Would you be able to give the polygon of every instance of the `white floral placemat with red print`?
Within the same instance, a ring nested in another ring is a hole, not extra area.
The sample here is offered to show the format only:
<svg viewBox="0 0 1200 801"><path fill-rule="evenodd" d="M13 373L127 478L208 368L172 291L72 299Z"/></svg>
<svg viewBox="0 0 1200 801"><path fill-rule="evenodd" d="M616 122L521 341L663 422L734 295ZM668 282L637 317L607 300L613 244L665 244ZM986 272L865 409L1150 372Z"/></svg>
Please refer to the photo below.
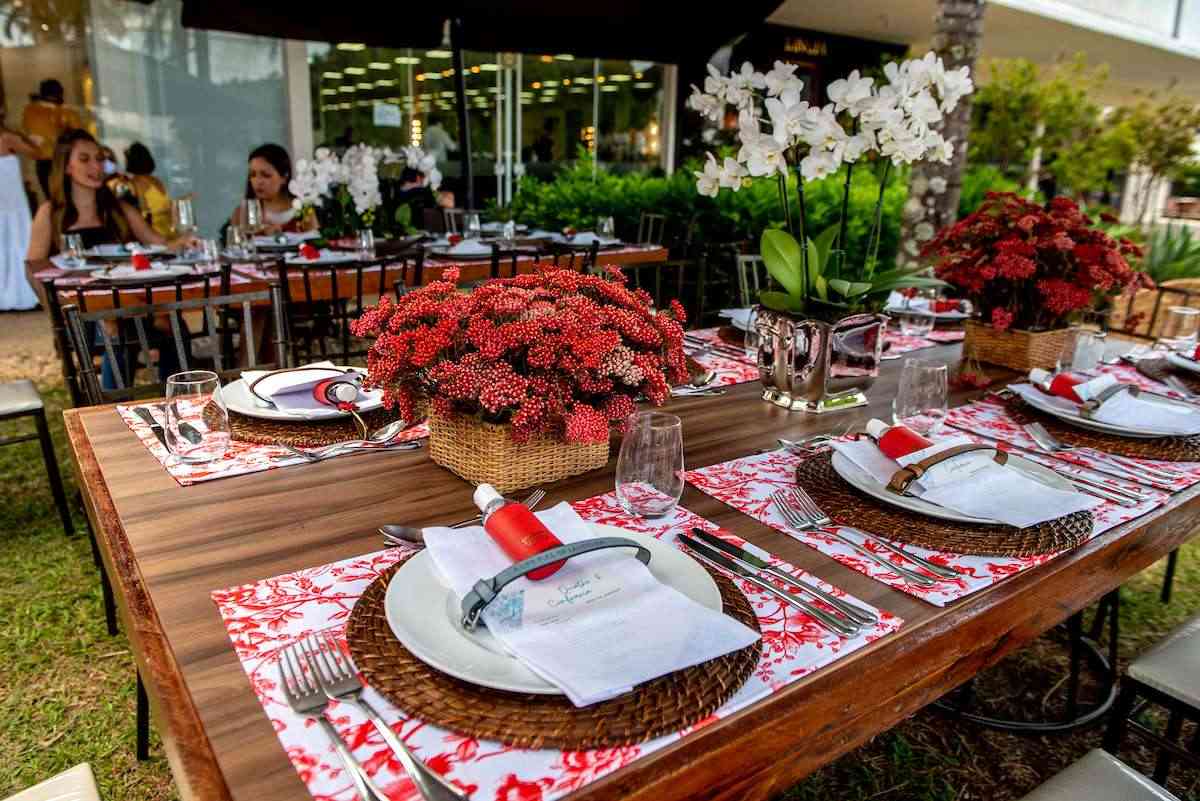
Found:
<svg viewBox="0 0 1200 801"><path fill-rule="evenodd" d="M938 344L952 343L961 341L965 339L965 330L959 329L937 329L924 336L925 338Z"/></svg>
<svg viewBox="0 0 1200 801"><path fill-rule="evenodd" d="M936 343L926 338L901 334L891 330L885 332L885 343L886 347L881 357L884 361L898 358L903 355L918 350L933 347Z"/></svg>
<svg viewBox="0 0 1200 801"><path fill-rule="evenodd" d="M757 357L748 353L743 359L721 352L710 351L693 356L694 360L707 369L713 370L717 373L712 385L727 386L759 380L760 376L757 364ZM719 328L689 330L688 335L707 342L714 343L720 342L734 349L738 346L722 341L718 334Z"/></svg>
<svg viewBox="0 0 1200 801"><path fill-rule="evenodd" d="M203 464L186 464L175 458L161 442L149 425L134 413L134 406L117 405L116 409L124 422L171 476L182 486L305 463L305 459L280 446L264 445L232 440L226 453L222 458ZM422 423L402 432L396 441L408 441L428 437L428 424ZM166 424L159 404L138 404L149 409L161 426ZM355 454L348 454L340 458L355 458Z"/></svg>
<svg viewBox="0 0 1200 801"><path fill-rule="evenodd" d="M983 557L935 551L906 543L893 543L934 563L950 567L961 575L958 580L940 580L932 587L917 585L823 532L810 530L799 532L789 528L770 500L770 494L779 489L795 486L795 469L805 457L781 450L744 457L691 471L686 474L687 480L703 492L861 573L937 606L943 606L991 585L1004 578L1052 559L1054 554L1028 557ZM1121 523L1146 513L1162 503L1167 495L1157 492L1153 499L1132 508L1108 502L1094 509L1095 523L1093 537ZM867 549L889 561L910 568L915 566L876 544L866 542ZM845 527L837 527L842 536L863 544L862 536ZM880 532L866 532L882 539ZM822 498L815 497L819 506Z"/></svg>
<svg viewBox="0 0 1200 801"><path fill-rule="evenodd" d="M763 637L763 655L755 672L734 697L709 718L684 731L630 747L586 751L526 750L463 736L406 716L370 688L367 695L419 759L482 801L521 799L548 801L578 789L709 724L766 697L781 688L900 628L902 620L880 610L878 624L852 639L842 640L817 626L809 617L741 580L736 581L756 610ZM355 602L371 581L400 558L408 549L391 549L212 593L241 663L285 751L313 797L322 801L348 801L354 797L352 785L321 729L290 711L278 683L278 656L283 648L313 632L332 629L340 635ZM369 722L353 707L331 703L327 713L351 749L393 801L419 798L402 767ZM743 541L681 507L664 519L649 522L622 511L612 492L572 504L585 519L669 539L698 525L740 545ZM811 576L821 587L867 608L872 607ZM803 573L778 560L773 564L798 576Z"/></svg>

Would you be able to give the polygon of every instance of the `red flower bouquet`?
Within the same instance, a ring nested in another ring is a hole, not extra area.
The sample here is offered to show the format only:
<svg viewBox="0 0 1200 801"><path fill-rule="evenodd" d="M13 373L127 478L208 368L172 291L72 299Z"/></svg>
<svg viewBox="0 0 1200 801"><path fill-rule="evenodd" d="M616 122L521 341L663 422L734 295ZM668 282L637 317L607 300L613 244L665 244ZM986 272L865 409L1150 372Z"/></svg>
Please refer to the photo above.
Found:
<svg viewBox="0 0 1200 801"><path fill-rule="evenodd" d="M1101 305L1110 296L1152 284L1147 275L1133 270L1124 257L1141 255L1140 249L1127 239L1115 240L1097 228L1073 200L1056 196L1044 207L1011 193L989 193L977 211L943 230L923 248L921 256L935 260L935 275L956 287L982 311L983 321L996 329L1046 330L1062 327L1073 313Z"/></svg>
<svg viewBox="0 0 1200 801"><path fill-rule="evenodd" d="M684 312L676 300L669 309L655 312L648 292L626 288L622 272L612 267L603 277L545 266L533 273L485 283L467 294L456 291L457 270L448 270L444 278L394 300L385 297L353 324L355 335L376 338L369 352L366 385L384 388L384 404L411 420L426 400L433 416L448 419L466 416L508 427L512 439L520 443L544 435L566 443L603 443L607 447L610 425L632 413L640 396L659 406L669 398L671 385L686 382L688 375L682 344Z"/></svg>

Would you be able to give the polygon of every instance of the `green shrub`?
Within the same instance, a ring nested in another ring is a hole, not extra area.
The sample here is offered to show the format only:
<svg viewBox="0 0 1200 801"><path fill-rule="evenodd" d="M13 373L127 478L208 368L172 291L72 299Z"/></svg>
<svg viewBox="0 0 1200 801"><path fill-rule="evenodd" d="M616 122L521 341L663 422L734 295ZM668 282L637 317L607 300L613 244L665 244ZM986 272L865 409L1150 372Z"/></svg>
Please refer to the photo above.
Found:
<svg viewBox="0 0 1200 801"><path fill-rule="evenodd" d="M1000 168L989 164L968 167L964 172L958 210L959 217L965 217L977 209L989 191L1002 192L1020 192L1021 188L1019 182L1006 176Z"/></svg>
<svg viewBox="0 0 1200 801"><path fill-rule="evenodd" d="M1146 243L1146 254L1140 266L1157 283L1175 279L1200 277L1200 238L1195 237L1188 226L1170 224L1152 231Z"/></svg>

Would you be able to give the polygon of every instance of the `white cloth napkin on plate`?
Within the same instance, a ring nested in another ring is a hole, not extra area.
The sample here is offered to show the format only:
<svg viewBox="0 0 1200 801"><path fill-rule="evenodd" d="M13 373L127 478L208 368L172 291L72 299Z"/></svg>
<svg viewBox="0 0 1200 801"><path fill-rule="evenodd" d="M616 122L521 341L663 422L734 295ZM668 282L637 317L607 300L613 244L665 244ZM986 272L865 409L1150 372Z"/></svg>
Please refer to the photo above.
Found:
<svg viewBox="0 0 1200 801"><path fill-rule="evenodd" d="M465 239L447 249L446 252L455 255L477 255L490 254L492 250L490 246L473 239Z"/></svg>
<svg viewBox="0 0 1200 801"><path fill-rule="evenodd" d="M603 237L593 232L580 232L571 240L571 244L589 246L597 241L600 245L606 245L617 244L620 240L609 237Z"/></svg>
<svg viewBox="0 0 1200 801"><path fill-rule="evenodd" d="M1111 396L1092 414L1090 419L1118 427L1132 427L1169 435L1188 436L1200 434L1200 407L1193 407L1182 404L1166 403L1144 397L1136 397L1127 391ZM1030 383L1010 384L1008 388L1035 406L1039 403L1075 416L1080 416L1080 406L1072 401L1045 393Z"/></svg>
<svg viewBox="0 0 1200 801"><path fill-rule="evenodd" d="M986 451L975 454L965 454L935 467L922 479L910 485L909 494L936 505L970 516L998 520L1020 529L1099 505L1100 499L1071 491L1054 489L1011 468L997 464ZM870 439L831 443L831 447L885 486L893 474L903 466L920 460L955 445L972 443L967 437L956 436L938 440L933 447L911 454L900 461L889 459Z"/></svg>
<svg viewBox="0 0 1200 801"><path fill-rule="evenodd" d="M748 330L751 316L753 312L753 308L728 308L719 310L719 317L729 319L734 327L744 331Z"/></svg>
<svg viewBox="0 0 1200 801"><path fill-rule="evenodd" d="M258 235L254 237L254 243L258 246L268 246L281 244L288 245L296 245L309 240L320 238L320 232L316 230L301 232L285 232L275 235Z"/></svg>
<svg viewBox="0 0 1200 801"><path fill-rule="evenodd" d="M576 706L584 706L622 694L647 681L745 647L760 638L756 632L720 612L707 609L655 579L647 567L638 562L629 548L590 553L570 559L556 574L536 582L523 577L513 582L484 610L482 620L505 647L535 673L562 689ZM425 545L443 581L461 601L479 579L492 577L513 563L480 526L465 529L429 528L424 531ZM565 545L597 535L566 502L536 515Z"/></svg>
<svg viewBox="0 0 1200 801"><path fill-rule="evenodd" d="M312 389L319 382L336 376L332 369L341 369L328 360L304 366L309 367L332 368L328 371L307 370L287 372L281 371L264 379L256 388L257 394L270 399L274 406L281 411L300 414L328 411L331 407L318 401L313 397ZM251 384L271 371L249 370L241 372L241 377L245 380L248 393ZM258 405L266 405L251 393L252 400Z"/></svg>

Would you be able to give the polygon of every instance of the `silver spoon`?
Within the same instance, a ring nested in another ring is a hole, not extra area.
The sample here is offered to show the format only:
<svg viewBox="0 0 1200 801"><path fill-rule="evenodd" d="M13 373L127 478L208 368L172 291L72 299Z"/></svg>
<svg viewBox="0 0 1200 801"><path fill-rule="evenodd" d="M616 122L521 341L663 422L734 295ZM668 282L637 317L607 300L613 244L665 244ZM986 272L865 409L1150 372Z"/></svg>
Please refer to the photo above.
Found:
<svg viewBox="0 0 1200 801"><path fill-rule="evenodd" d="M691 387L704 387L710 384L716 377L716 370L709 369L703 372L693 375L690 380Z"/></svg>

